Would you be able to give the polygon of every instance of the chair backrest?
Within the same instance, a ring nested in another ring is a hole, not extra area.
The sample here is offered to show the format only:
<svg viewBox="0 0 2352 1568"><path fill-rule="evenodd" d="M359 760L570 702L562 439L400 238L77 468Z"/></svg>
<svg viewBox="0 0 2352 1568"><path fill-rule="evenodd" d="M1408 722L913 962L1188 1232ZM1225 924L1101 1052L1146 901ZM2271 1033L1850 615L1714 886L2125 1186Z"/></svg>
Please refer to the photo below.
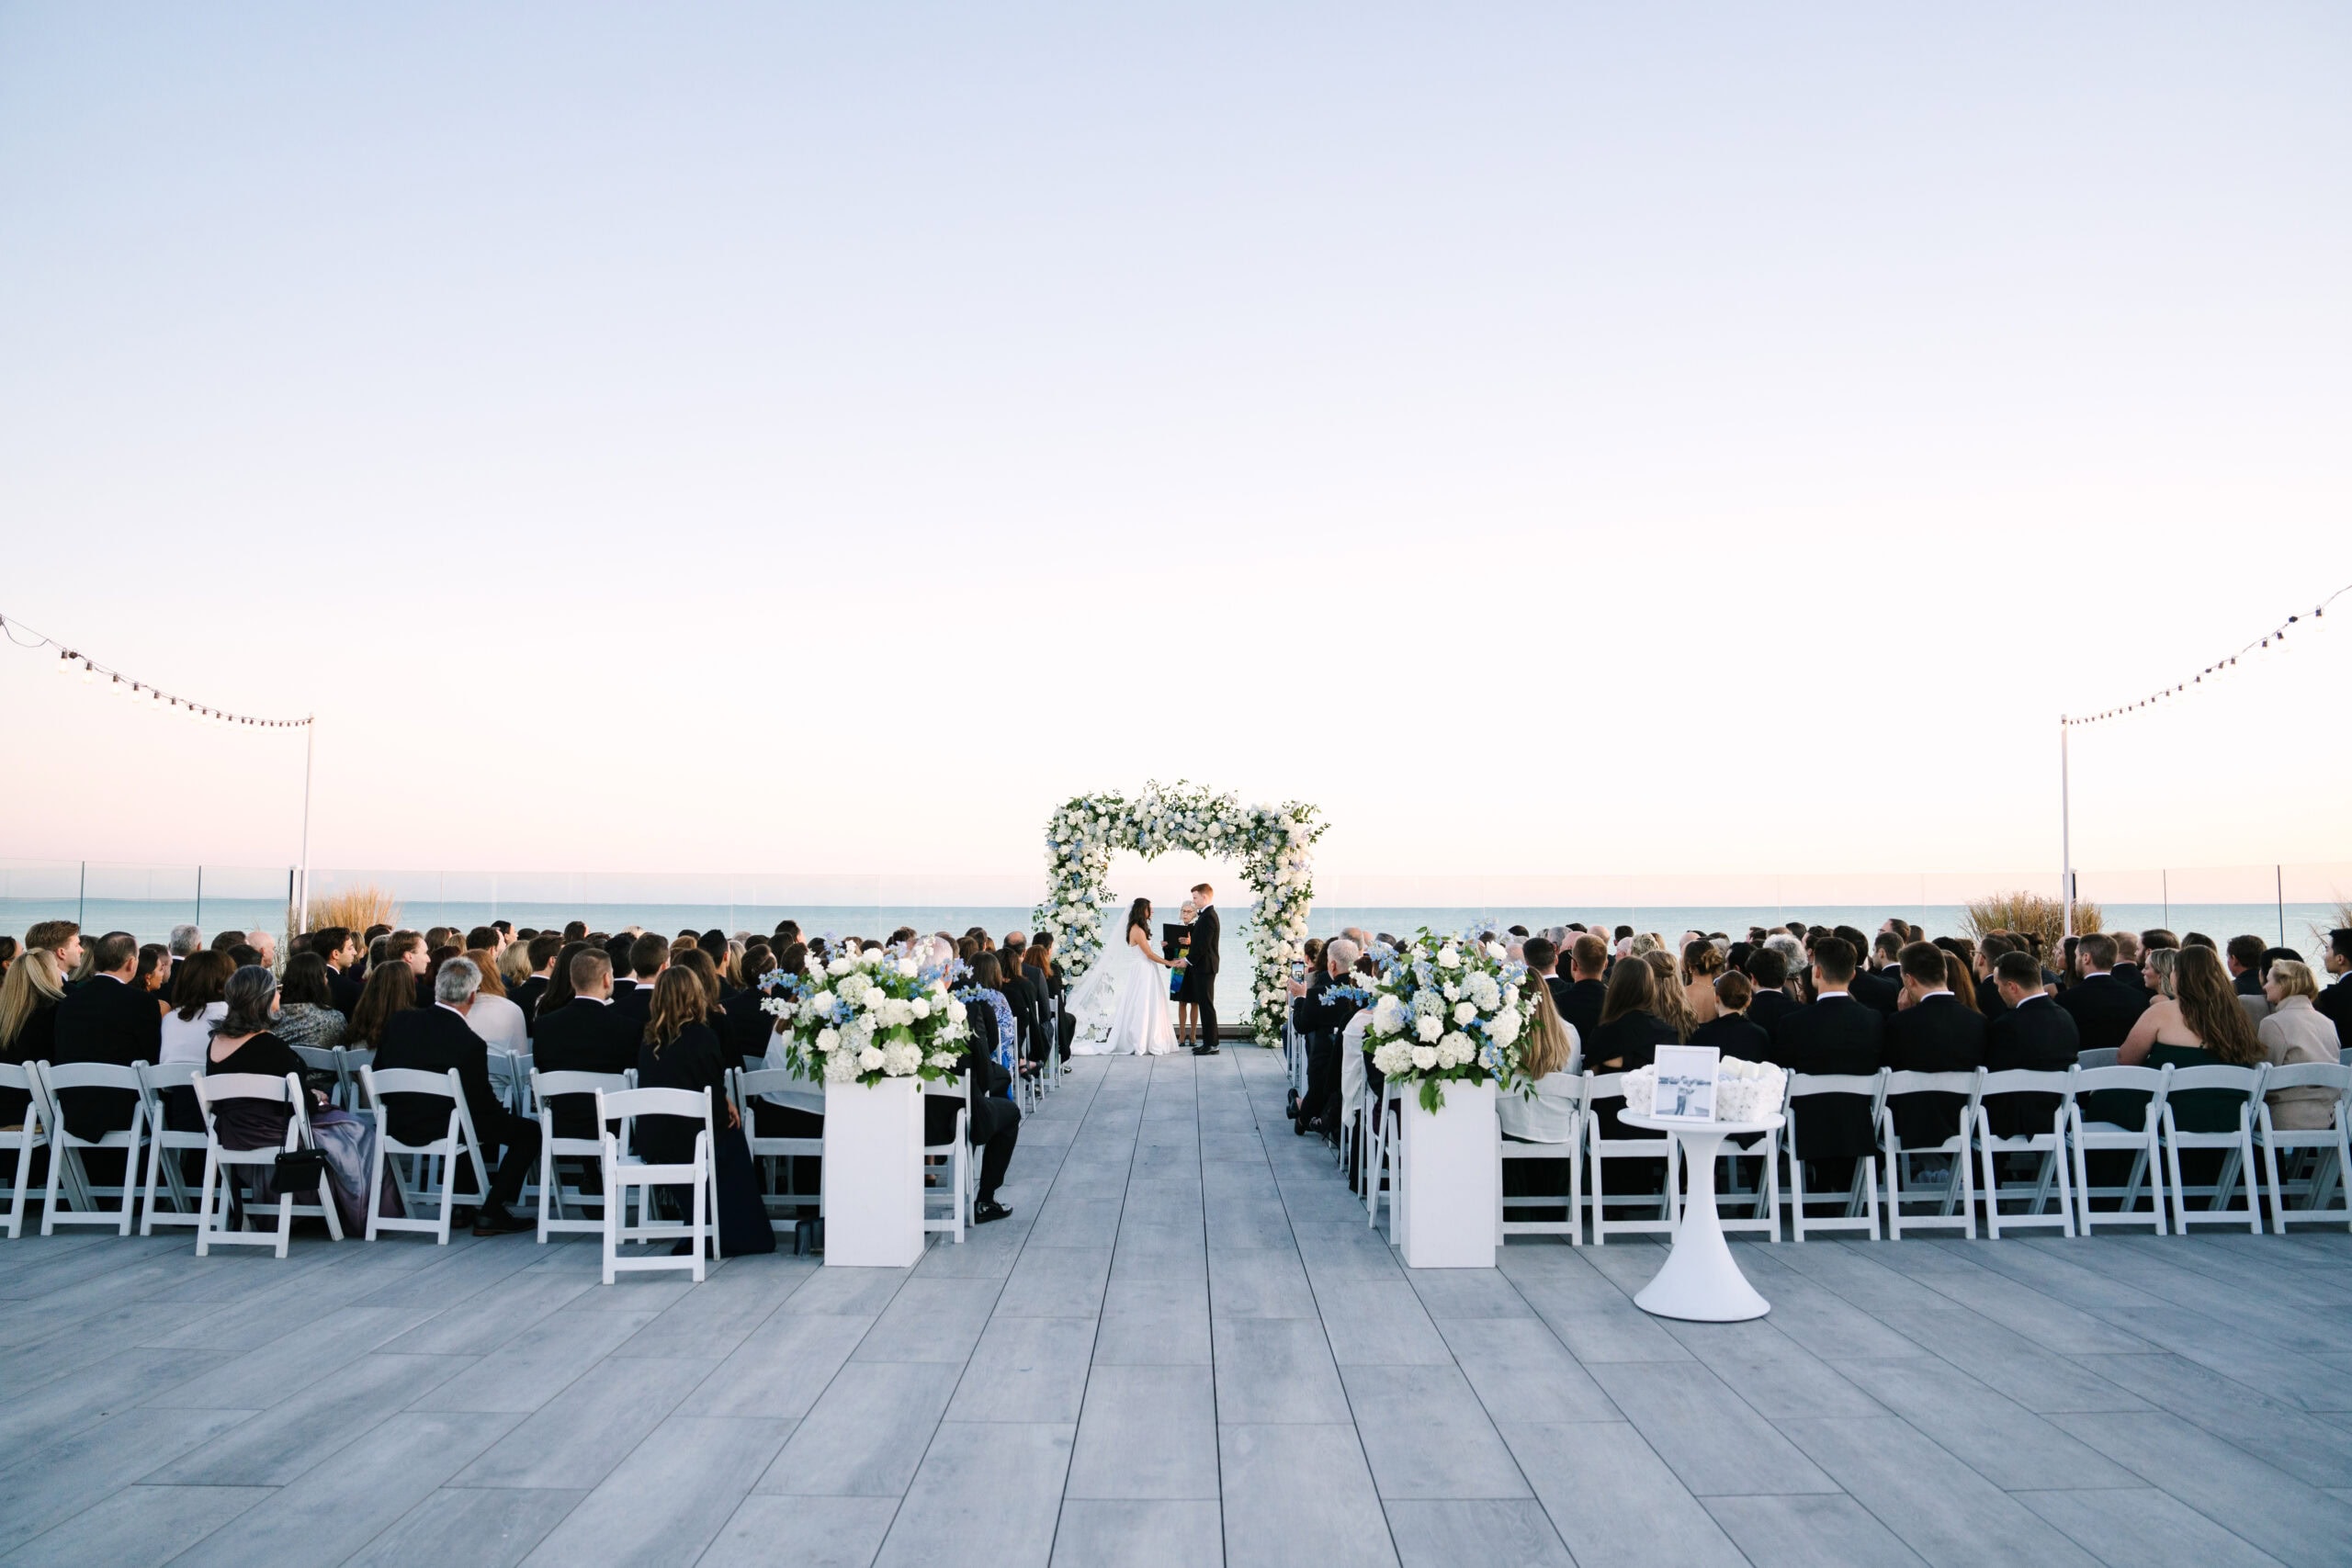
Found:
<svg viewBox="0 0 2352 1568"><path fill-rule="evenodd" d="M2079 1069L2059 1070L2008 1069L1998 1071L1985 1071L1980 1091L1986 1096L2015 1092L2069 1093Z"/></svg>
<svg viewBox="0 0 2352 1568"><path fill-rule="evenodd" d="M2233 1092L2243 1095L2256 1094L2264 1084L2268 1064L2245 1066L2214 1064L2171 1068L2167 1097L2177 1097L2186 1091L2195 1090Z"/></svg>
<svg viewBox="0 0 2352 1568"><path fill-rule="evenodd" d="M30 1065L18 1065L0 1062L0 1089L19 1089L31 1093L37 1087Z"/></svg>
<svg viewBox="0 0 2352 1568"><path fill-rule="evenodd" d="M342 1069L337 1047L292 1046L298 1058L313 1070L334 1072L340 1077Z"/></svg>
<svg viewBox="0 0 2352 1568"><path fill-rule="evenodd" d="M142 1062L130 1066L98 1063L43 1063L39 1066L52 1096L57 1090L81 1089L109 1089L139 1091L141 1087L138 1068L148 1065Z"/></svg>
<svg viewBox="0 0 2352 1568"><path fill-rule="evenodd" d="M2331 1089L2340 1098L2352 1092L2352 1066L2324 1063L2306 1063L2283 1066L2272 1066L2264 1080L2265 1091L2316 1087Z"/></svg>
<svg viewBox="0 0 2352 1568"><path fill-rule="evenodd" d="M1914 1093L1952 1093L1973 1097L1982 1076L1982 1069L1966 1071L1929 1072L1889 1070L1886 1075L1886 1094L1889 1099Z"/></svg>
<svg viewBox="0 0 2352 1568"><path fill-rule="evenodd" d="M292 1108L281 1148L289 1151L308 1143L308 1122L303 1113L305 1098L299 1080L292 1073L280 1077L258 1074L198 1075L191 1080L209 1139L218 1146L215 1110L220 1102L234 1100L254 1100L282 1104ZM218 1147L216 1157L229 1164L255 1164L274 1161L277 1149L231 1150Z"/></svg>
<svg viewBox="0 0 2352 1568"><path fill-rule="evenodd" d="M709 1115L708 1095L699 1090L671 1089L637 1089L617 1090L598 1089L598 1120L606 1122L646 1115L673 1115L702 1120Z"/></svg>
<svg viewBox="0 0 2352 1568"><path fill-rule="evenodd" d="M1623 1097L1623 1079L1624 1075L1621 1072L1597 1074L1588 1070L1584 1075L1585 1078L1584 1101L1588 1106L1600 1100Z"/></svg>
<svg viewBox="0 0 2352 1568"><path fill-rule="evenodd" d="M441 1073L420 1069L377 1069L362 1068L363 1081L371 1101L379 1102L382 1096L391 1094L413 1094L455 1100L461 1098L461 1087L455 1068Z"/></svg>
<svg viewBox="0 0 2352 1568"><path fill-rule="evenodd" d="M1589 1076L1572 1068L1565 1068L1547 1075L1534 1082L1533 1088L1538 1098L1573 1108L1581 1109L1585 1102Z"/></svg>
<svg viewBox="0 0 2352 1568"><path fill-rule="evenodd" d="M972 1099L969 1072L966 1072L950 1080L921 1079L922 1091L924 1096L949 1099L969 1105Z"/></svg>
<svg viewBox="0 0 2352 1568"><path fill-rule="evenodd" d="M629 1089L631 1075L624 1073L598 1073L581 1071L558 1071L541 1072L535 1070L529 1075L535 1099L543 1108L548 1097L595 1092L600 1089L616 1093Z"/></svg>
<svg viewBox="0 0 2352 1568"><path fill-rule="evenodd" d="M155 1092L170 1088L192 1086L195 1080L205 1076L202 1070L203 1064L195 1060L162 1064L143 1065L139 1068L145 1088ZM230 1075L237 1077L258 1076L262 1075Z"/></svg>
<svg viewBox="0 0 2352 1568"><path fill-rule="evenodd" d="M2078 1053L2077 1065L2086 1069L2118 1066L2120 1050L2115 1047L2084 1049Z"/></svg>
<svg viewBox="0 0 2352 1568"><path fill-rule="evenodd" d="M741 1110L752 1097L763 1097L793 1108L822 1114L824 1111L824 1087L821 1080L811 1079L791 1070L780 1068L738 1069L734 1077L736 1104Z"/></svg>
<svg viewBox="0 0 2352 1568"><path fill-rule="evenodd" d="M2089 1098L2101 1091L2119 1090L2149 1094L2142 1132L2153 1127L2166 1098L2173 1069L2169 1067L2156 1068L2142 1066L2113 1066L2099 1067L2078 1067L2074 1075L2072 1109L2079 1115Z"/></svg>
<svg viewBox="0 0 2352 1568"><path fill-rule="evenodd" d="M1824 1094L1857 1094L1876 1097L1889 1075L1884 1069L1866 1075L1817 1075L1791 1073L1788 1092L1788 1099Z"/></svg>

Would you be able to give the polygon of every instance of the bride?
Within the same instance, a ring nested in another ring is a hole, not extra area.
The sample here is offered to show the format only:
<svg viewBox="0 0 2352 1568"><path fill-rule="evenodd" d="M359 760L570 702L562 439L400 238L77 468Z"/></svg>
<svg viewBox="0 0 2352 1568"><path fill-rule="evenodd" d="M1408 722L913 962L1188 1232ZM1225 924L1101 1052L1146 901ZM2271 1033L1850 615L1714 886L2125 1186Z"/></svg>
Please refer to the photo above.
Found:
<svg viewBox="0 0 2352 1568"><path fill-rule="evenodd" d="M1159 1055L1176 1053L1179 1045L1168 1012L1168 985L1160 971L1183 967L1182 960L1170 963L1155 951L1150 935L1152 907L1148 899L1136 898L1127 916L1123 943L1104 953L1070 992L1069 1007L1077 1030L1070 1047L1073 1055Z"/></svg>

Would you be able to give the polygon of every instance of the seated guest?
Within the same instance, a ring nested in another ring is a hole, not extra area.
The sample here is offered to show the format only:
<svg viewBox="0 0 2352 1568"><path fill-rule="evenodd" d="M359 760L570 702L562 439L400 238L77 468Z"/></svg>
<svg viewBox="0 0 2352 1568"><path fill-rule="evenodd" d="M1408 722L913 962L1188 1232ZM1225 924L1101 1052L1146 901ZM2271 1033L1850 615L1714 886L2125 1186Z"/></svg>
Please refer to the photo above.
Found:
<svg viewBox="0 0 2352 1568"><path fill-rule="evenodd" d="M504 997L523 1010L527 1024L530 1010L515 997L516 990L534 976L527 942L511 942L502 947L483 950L493 953L496 971Z"/></svg>
<svg viewBox="0 0 2352 1568"><path fill-rule="evenodd" d="M542 932L531 938L526 944L518 943L524 950L527 974L521 982L509 989L509 998L525 1014L527 1032L535 1032L539 999L548 987L556 971L558 960L567 944L560 935Z"/></svg>
<svg viewBox="0 0 2352 1568"><path fill-rule="evenodd" d="M270 1029L273 1034L289 1047L330 1049L341 1043L347 1026L344 1015L334 1008L325 961L313 951L305 951L290 958L278 988L278 1013Z"/></svg>
<svg viewBox="0 0 2352 1568"><path fill-rule="evenodd" d="M1696 1024L1679 977L1679 965L1670 953L1657 945L1640 954L1638 959L1652 968L1656 981L1656 1010L1675 1031L1679 1041L1687 1041Z"/></svg>
<svg viewBox="0 0 2352 1568"><path fill-rule="evenodd" d="M1993 971L2003 1006L1985 1024L1984 1066L1992 1071L2021 1070L2064 1072L2076 1065L2081 1047L2079 1032L2071 1014L2056 1005L2042 984L2041 965L2030 953L2009 950L1996 959ZM2037 1093L1992 1095L1984 1101L1989 1125L1996 1136L2036 1135L2051 1132L2061 1096Z"/></svg>
<svg viewBox="0 0 2352 1568"><path fill-rule="evenodd" d="M1573 1129L1574 1101L1568 1076L1577 1071L1580 1046L1573 1029L1561 1019L1547 988L1534 989L1534 1009L1521 1044L1521 1070L1536 1090L1532 1099L1513 1093L1498 1096L1498 1112L1503 1136L1513 1141L1555 1144L1567 1143ZM1529 945L1552 945L1547 938L1531 938Z"/></svg>
<svg viewBox="0 0 2352 1568"><path fill-rule="evenodd" d="M398 1014L416 1008L416 975L411 965L400 958L392 958L372 968L340 1043L348 1049L372 1049L379 1043L391 1019Z"/></svg>
<svg viewBox="0 0 2352 1568"><path fill-rule="evenodd" d="M1310 982L1288 982L1294 1026L1306 1042L1307 1053L1307 1086L1294 1113L1294 1133L1302 1136L1311 1131L1335 1138L1347 1109L1339 1103L1341 1070L1340 1038L1349 1021L1362 1005L1351 996L1331 996L1335 990L1351 990L1351 970L1360 953L1355 942L1345 937L1333 937L1323 944L1320 966Z"/></svg>
<svg viewBox="0 0 2352 1568"><path fill-rule="evenodd" d="M1057 1031L1060 1058L1066 1063L1069 1058L1077 1022L1066 1006L1059 1005L1066 992L1063 977L1054 953L1056 938L1051 931L1036 933L1024 958L1024 964L1035 964L1042 973L1047 995L1057 1002Z"/></svg>
<svg viewBox="0 0 2352 1568"><path fill-rule="evenodd" d="M2219 1063L2244 1066L2265 1060L2265 1047L2238 999L2221 960L2206 948L2183 948L2172 964L2171 993L2159 995L2141 1012L2119 1051L2119 1065L2188 1067ZM2166 1099L2177 1129L2187 1132L2233 1132L2245 1097L2223 1089L2175 1092Z"/></svg>
<svg viewBox="0 0 2352 1568"><path fill-rule="evenodd" d="M673 949L672 966L684 968L694 976L704 991L707 1011L706 1021L724 1043L730 1024L723 1004L724 982L717 964L702 947L690 945L682 949Z"/></svg>
<svg viewBox="0 0 2352 1568"><path fill-rule="evenodd" d="M612 963L614 980L614 994L616 998L635 987L632 956L638 936L644 933L634 931L621 931L604 939L603 944Z"/></svg>
<svg viewBox="0 0 2352 1568"><path fill-rule="evenodd" d="M1928 942L1914 942L1902 949L1905 994L1895 1015L1885 1022L1884 1065L1893 1070L1928 1073L1973 1071L1984 1062L1984 1020L1953 995L1950 986L1949 953ZM1890 1097L1897 1132L1905 1146L1918 1147L1935 1145L1955 1134L1966 1096L1938 1091Z"/></svg>
<svg viewBox="0 0 2352 1568"><path fill-rule="evenodd" d="M967 997L969 1004L988 1007L996 1021L997 1041L993 1059L1016 1078L1029 1066L1020 1056L1020 1046L1031 1026L1021 1015L1019 1003L1026 999L1025 988L1016 997L1009 984L1001 953L985 951L973 958L970 991L978 993L977 999Z"/></svg>
<svg viewBox="0 0 2352 1568"><path fill-rule="evenodd" d="M359 946L357 934L348 928L330 925L311 934L309 950L323 960L332 1006L347 1021L357 1004L364 985L355 971L358 968Z"/></svg>
<svg viewBox="0 0 2352 1568"><path fill-rule="evenodd" d="M2352 1039L2352 928L2338 928L2330 932L2328 948L2324 957L2324 968L2335 980L2320 993L2314 1007L2335 1026L2339 1040Z"/></svg>
<svg viewBox="0 0 2352 1568"><path fill-rule="evenodd" d="M1779 1022L1800 1005L1784 989L1790 972L1788 958L1778 947L1769 944L1749 955L1747 974L1756 989L1746 1013L1750 1022L1770 1035L1776 1032Z"/></svg>
<svg viewBox="0 0 2352 1568"><path fill-rule="evenodd" d="M1990 1020L2005 1008L1995 972L1999 957L2018 948L2016 940L2005 932L1988 932L1977 947L1973 968L1973 988L1978 1010Z"/></svg>
<svg viewBox="0 0 2352 1568"><path fill-rule="evenodd" d="M1679 1043L1680 1034L1660 1011L1661 986L1657 971L1645 961L1628 957L1612 966L1600 1021L1594 1034L1584 1043L1584 1068L1596 1073L1619 1073L1654 1065L1658 1045ZM1592 1109L1597 1119L1596 1136L1612 1140L1665 1135L1623 1125L1620 1117L1625 1103L1622 1094L1600 1099ZM1653 1190L1662 1190L1665 1168L1663 1160L1655 1168L1645 1158L1639 1168L1643 1175L1631 1179Z"/></svg>
<svg viewBox="0 0 2352 1568"><path fill-rule="evenodd" d="M707 1095L710 1110L711 1157L716 1191L715 1226L722 1257L773 1252L775 1240L739 1116L726 1090L733 1058L707 1021L708 993L695 968L682 963L662 973L651 988L649 1015L636 1063L639 1088L696 1090ZM646 1116L636 1119L635 1144L640 1157L649 1164L690 1163L703 1123L680 1116ZM690 1213L691 1191L666 1190L675 1215L682 1220ZM697 948L692 953L717 975L708 954Z"/></svg>
<svg viewBox="0 0 2352 1568"><path fill-rule="evenodd" d="M488 1047L521 1056L531 1055L531 1043L527 1023L521 1009L506 996L496 961L488 948L471 950L464 955L475 964L481 977L472 1008L467 1015L468 1024Z"/></svg>
<svg viewBox="0 0 2352 1568"><path fill-rule="evenodd" d="M2120 1048L2151 1002L2149 993L2143 988L2128 986L2112 976L2117 953L2112 937L2092 932L2077 940L2074 962L2081 979L2056 997L2057 1003L2075 1018L2084 1050Z"/></svg>
<svg viewBox="0 0 2352 1568"><path fill-rule="evenodd" d="M2242 934L2231 939L2225 950L2226 967L2235 993L2242 996L2258 996L2262 989L2261 970L2263 954L2267 945L2258 936Z"/></svg>
<svg viewBox="0 0 2352 1568"><path fill-rule="evenodd" d="M14 1066L51 1059L55 1010L65 994L62 973L55 952L28 939L25 950L12 962L0 983L0 1061ZM0 1130L22 1128L30 1098L28 1090L0 1089Z"/></svg>
<svg viewBox="0 0 2352 1568"><path fill-rule="evenodd" d="M1599 1028L1607 991L1603 978L1610 966L1609 943L1599 936L1587 932L1577 935L1566 947L1567 985L1553 992L1564 1022L1576 1031L1589 1056Z"/></svg>
<svg viewBox="0 0 2352 1568"><path fill-rule="evenodd" d="M633 939L628 954L633 981L627 988L616 984L614 1005L633 1018L641 1029L650 1016L652 986L671 963L669 942L657 934L647 932Z"/></svg>
<svg viewBox="0 0 2352 1568"><path fill-rule="evenodd" d="M1691 1031L1690 1044L1716 1048L1724 1056L1757 1062L1769 1061L1772 1039L1748 1018L1747 1011L1756 992L1748 976L1734 971L1720 974L1710 987L1716 1003L1716 1016Z"/></svg>
<svg viewBox="0 0 2352 1568"><path fill-rule="evenodd" d="M171 956L171 975L166 986L166 996L175 995L179 972L186 960L205 950L198 928L191 923L173 926L166 941ZM13 945L13 939L0 938L0 946ZM0 971L5 971L5 964L0 964Z"/></svg>
<svg viewBox="0 0 2352 1568"><path fill-rule="evenodd" d="M1876 1010L1853 998L1850 987L1857 978L1859 950L1851 941L1832 936L1815 942L1813 956L1813 987L1816 999L1788 1013L1772 1037L1770 1061L1795 1074L1813 1076L1869 1076L1883 1066L1884 1021ZM1818 1178L1808 1185L1820 1191L1839 1191L1851 1183L1853 1161L1877 1148L1877 1130L1871 1123L1871 1097L1862 1093L1806 1096L1797 1116L1797 1157L1814 1162Z"/></svg>
<svg viewBox="0 0 2352 1568"><path fill-rule="evenodd" d="M2113 933L2117 948L2117 963L2111 972L2117 979L2128 985L2145 987L2145 977L2142 968L2142 949L2139 935L2130 930Z"/></svg>
<svg viewBox="0 0 2352 1568"><path fill-rule="evenodd" d="M161 944L149 943L139 946L131 985L133 989L144 994L155 1002L159 1016L168 1009L167 986L172 971L167 950Z"/></svg>
<svg viewBox="0 0 2352 1568"><path fill-rule="evenodd" d="M225 985L234 969L224 952L207 950L192 954L182 964L172 999L174 1006L159 1024L159 1063L202 1062L212 1034L211 1024L226 1011Z"/></svg>
<svg viewBox="0 0 2352 1568"><path fill-rule="evenodd" d="M489 1080L486 1046L467 1022L480 982L480 972L473 963L461 955L446 960L435 978L435 1006L395 1013L387 1023L374 1060L375 1070L413 1069L439 1074L456 1068L483 1160L503 1148L491 1188L473 1223L474 1235L483 1236L536 1229L534 1222L515 1216L507 1210L536 1168L541 1139L537 1124L509 1112ZM391 1135L403 1144L427 1144L446 1135L447 1111L443 1101L394 1094L385 1096ZM458 1161L459 1172L469 1171L469 1162Z"/></svg>
<svg viewBox="0 0 2352 1568"><path fill-rule="evenodd" d="M1977 998L1977 984L1971 962L1951 947L1944 947L1946 974L1945 978L1946 987L1952 992L1955 1001L1969 1011L1982 1015L1983 1011Z"/></svg>
<svg viewBox="0 0 2352 1568"><path fill-rule="evenodd" d="M532 1012L532 1027L535 1040L537 1021L562 1010L574 997L571 977L572 959L582 953L589 951L605 952L600 944L579 941L567 941L558 953L548 977L546 988L539 993ZM605 972L610 976L610 960L607 954Z"/></svg>
<svg viewBox="0 0 2352 1568"><path fill-rule="evenodd" d="M1871 965L1858 970L1849 995L1890 1018L1898 1009L1902 992L1899 954L1907 939L1883 929L1872 942Z"/></svg>
<svg viewBox="0 0 2352 1568"><path fill-rule="evenodd" d="M90 950L94 959L92 976L58 1002L49 1060L55 1064L103 1064L128 1067L137 1061L155 1062L159 1055L161 1012L151 995L132 988L139 944L130 933L116 931L102 937ZM62 1089L60 1111L68 1130L79 1138L91 1139L130 1127L139 1098L136 1089ZM109 1185L108 1178L93 1178Z"/></svg>
<svg viewBox="0 0 2352 1568"><path fill-rule="evenodd" d="M334 1077L308 1070L291 1047L270 1029L272 1015L280 1006L277 983L267 968L257 964L239 967L224 982L223 1012L213 1022L203 1057L207 1077L250 1074L279 1078L292 1075L311 1095L311 1145L325 1156L326 1180L314 1191L292 1194L302 1201L334 1201L345 1237L365 1235L375 1132L371 1124L351 1112L330 1107L321 1086ZM261 1100L239 1098L215 1101L215 1127L223 1148L244 1150L282 1147L291 1111L281 1100ZM246 1201L257 1206L277 1201L273 1173L251 1166L229 1168L247 1188ZM389 1172L378 1198L387 1213L399 1213Z"/></svg>
<svg viewBox="0 0 2352 1568"><path fill-rule="evenodd" d="M1682 949L1680 982L1686 1008L1694 1026L1705 1024L1718 1015L1719 998L1714 980L1725 971L1724 955L1711 942L1701 939L1687 942ZM1753 985L1747 987L1752 997Z"/></svg>
<svg viewBox="0 0 2352 1568"><path fill-rule="evenodd" d="M775 1018L763 1010L767 995L762 985L775 967L775 955L765 946L748 947L739 961L742 988L736 993L728 1010L728 1043L742 1066L754 1071L763 1067L775 1032Z"/></svg>
<svg viewBox="0 0 2352 1568"><path fill-rule="evenodd" d="M974 1223L986 1224L1007 1217L1011 1212L995 1198L1017 1144L1021 1117L1018 1108L1006 1098L1012 1079L995 1061L998 1024L994 1010L967 1003L967 1022L972 1027L962 1069L969 1088L967 1137L981 1154ZM944 1143L953 1135L956 1101L944 1096L924 1095L925 1140L932 1144ZM944 954L934 951L933 962L944 962Z"/></svg>
<svg viewBox="0 0 2352 1568"><path fill-rule="evenodd" d="M534 1044L534 1067L539 1073L573 1072L618 1075L635 1067L643 1030L611 1003L612 977L609 956L602 950L580 943L569 963L564 976L570 998L564 1005L542 1015ZM596 1136L593 1098L581 1095L560 1095L549 1100L557 1137L583 1140Z"/></svg>
<svg viewBox="0 0 2352 1568"><path fill-rule="evenodd" d="M2338 1064L2341 1059L2341 1037L2333 1021L2315 1008L2320 989L2309 967L2299 961L2281 959L2271 962L2265 979L2265 991L2273 1010L2259 1025L2256 1032L2270 1064L2280 1066L2311 1063ZM2266 1095L2274 1126L2282 1129L2322 1129L2334 1125L2335 1095L2322 1085L2276 1089Z"/></svg>

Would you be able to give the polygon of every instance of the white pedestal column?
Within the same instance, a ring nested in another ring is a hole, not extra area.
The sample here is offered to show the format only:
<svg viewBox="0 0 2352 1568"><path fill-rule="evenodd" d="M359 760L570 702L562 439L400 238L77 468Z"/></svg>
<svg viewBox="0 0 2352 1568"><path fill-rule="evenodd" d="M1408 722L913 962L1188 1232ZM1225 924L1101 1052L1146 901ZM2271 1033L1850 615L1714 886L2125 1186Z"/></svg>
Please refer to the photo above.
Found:
<svg viewBox="0 0 2352 1568"><path fill-rule="evenodd" d="M1404 1086L1401 1100L1399 1191L1395 1199L1397 1240L1408 1268L1495 1268L1498 1229L1499 1141L1496 1084L1490 1083L1446 1082L1443 1106L1433 1114L1421 1109L1417 1086Z"/></svg>
<svg viewBox="0 0 2352 1568"><path fill-rule="evenodd" d="M1735 1322L1764 1316L1770 1305L1746 1280L1730 1251L1721 1227L1714 1189L1714 1164L1726 1137L1776 1131L1785 1119L1778 1113L1768 1120L1745 1123L1674 1123L1630 1112L1620 1117L1625 1124L1666 1133L1681 1143L1688 1187L1668 1257L1652 1281L1634 1297L1636 1305L1650 1314L1686 1321Z"/></svg>
<svg viewBox="0 0 2352 1568"><path fill-rule="evenodd" d="M923 1252L922 1102L920 1079L901 1077L868 1087L853 1083L826 1086L823 1167L826 1266L830 1267L910 1267Z"/></svg>

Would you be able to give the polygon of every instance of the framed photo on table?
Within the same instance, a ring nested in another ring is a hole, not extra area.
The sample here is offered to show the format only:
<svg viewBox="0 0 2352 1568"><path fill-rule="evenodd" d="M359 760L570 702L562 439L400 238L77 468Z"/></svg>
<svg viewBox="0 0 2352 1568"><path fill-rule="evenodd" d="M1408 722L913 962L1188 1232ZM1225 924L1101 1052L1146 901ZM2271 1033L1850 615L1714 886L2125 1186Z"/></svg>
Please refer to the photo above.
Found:
<svg viewBox="0 0 2352 1568"><path fill-rule="evenodd" d="M1715 1080L1721 1055L1717 1048L1663 1044L1657 1049L1655 1062L1657 1077L1650 1115L1657 1121L1696 1123L1711 1122L1714 1118Z"/></svg>

